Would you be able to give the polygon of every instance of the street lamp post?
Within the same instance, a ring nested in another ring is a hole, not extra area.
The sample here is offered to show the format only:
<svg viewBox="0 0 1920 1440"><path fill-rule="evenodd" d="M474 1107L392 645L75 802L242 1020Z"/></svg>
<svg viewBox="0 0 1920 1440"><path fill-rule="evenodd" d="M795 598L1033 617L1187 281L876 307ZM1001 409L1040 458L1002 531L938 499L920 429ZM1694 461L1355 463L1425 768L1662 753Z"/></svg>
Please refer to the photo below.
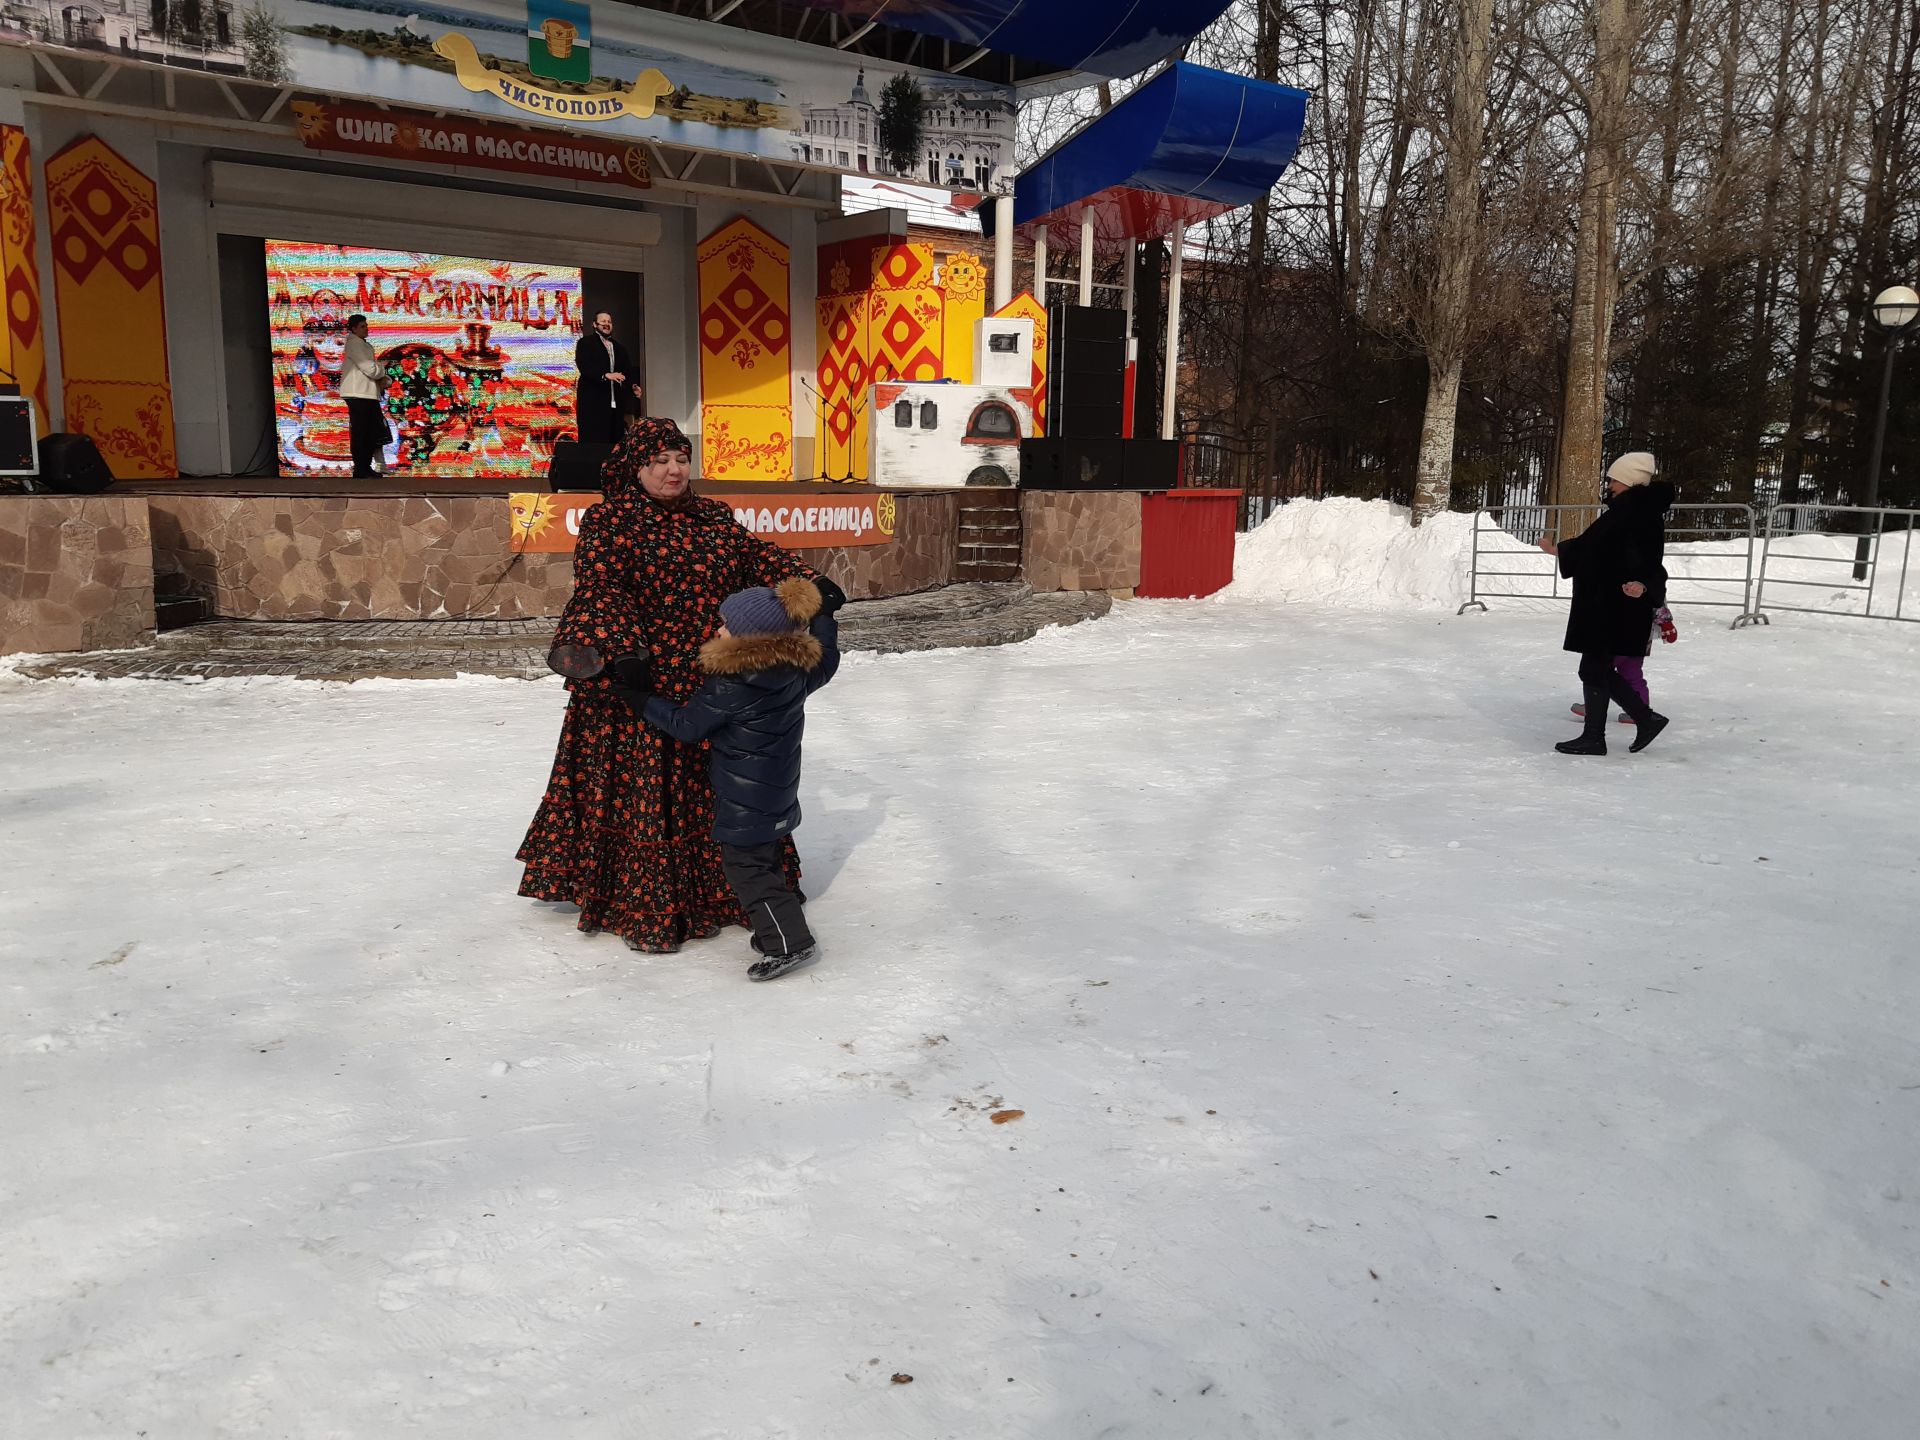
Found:
<svg viewBox="0 0 1920 1440"><path fill-rule="evenodd" d="M1871 307L1872 318L1885 334L1885 362L1862 504L1869 508L1878 505L1880 473L1896 353L1901 340L1920 318L1920 294L1908 286L1892 286L1876 296ZM1856 580L1866 579L1870 539L1864 532L1857 543L1853 575Z"/></svg>

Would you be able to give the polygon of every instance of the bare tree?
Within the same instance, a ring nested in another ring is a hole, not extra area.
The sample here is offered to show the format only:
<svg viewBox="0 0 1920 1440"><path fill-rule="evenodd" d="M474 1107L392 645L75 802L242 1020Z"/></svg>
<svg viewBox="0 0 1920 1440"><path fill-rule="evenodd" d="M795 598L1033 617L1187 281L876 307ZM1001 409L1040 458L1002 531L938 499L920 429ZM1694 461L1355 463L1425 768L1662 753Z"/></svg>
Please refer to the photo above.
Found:
<svg viewBox="0 0 1920 1440"><path fill-rule="evenodd" d="M1483 247L1482 179L1494 17L1494 0L1455 0L1453 45L1448 101L1439 139L1445 158L1444 201L1437 233L1429 302L1418 326L1426 348L1429 375L1418 452L1412 521L1415 525L1450 505L1458 399L1472 319L1473 281Z"/></svg>

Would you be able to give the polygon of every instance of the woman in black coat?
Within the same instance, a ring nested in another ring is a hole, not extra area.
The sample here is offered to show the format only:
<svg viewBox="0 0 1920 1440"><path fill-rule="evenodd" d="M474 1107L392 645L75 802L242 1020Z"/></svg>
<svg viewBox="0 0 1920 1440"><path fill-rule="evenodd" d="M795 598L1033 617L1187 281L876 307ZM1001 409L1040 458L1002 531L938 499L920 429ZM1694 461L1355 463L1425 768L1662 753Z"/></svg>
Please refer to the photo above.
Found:
<svg viewBox="0 0 1920 1440"><path fill-rule="evenodd" d="M1557 556L1561 573L1572 580L1572 600L1563 648L1579 654L1586 713L1583 735L1555 746L1562 754L1606 755L1605 732L1610 699L1633 719L1638 730L1630 751L1644 750L1670 722L1651 708L1615 668L1615 656L1646 654L1657 608L1665 602L1664 525L1675 495L1673 485L1658 479L1653 455L1635 451L1618 459L1607 471L1608 495L1602 515L1579 536L1557 543L1543 538L1540 548Z"/></svg>

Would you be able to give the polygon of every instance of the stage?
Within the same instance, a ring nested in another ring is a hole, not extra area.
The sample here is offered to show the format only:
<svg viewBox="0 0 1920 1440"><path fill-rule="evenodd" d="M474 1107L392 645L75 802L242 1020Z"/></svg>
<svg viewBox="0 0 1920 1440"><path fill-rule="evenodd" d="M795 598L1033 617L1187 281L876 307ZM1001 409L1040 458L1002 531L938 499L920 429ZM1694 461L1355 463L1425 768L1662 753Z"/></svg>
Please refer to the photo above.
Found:
<svg viewBox="0 0 1920 1440"><path fill-rule="evenodd" d="M464 477L353 479L342 477L189 477L115 482L100 493L110 495L214 496L264 498L381 497L385 498L503 496L530 490L546 492L549 482L473 476ZM745 489L768 493L879 493L876 487L861 481L824 481L815 479L723 485L702 479L693 482L696 493L724 490L733 494Z"/></svg>
<svg viewBox="0 0 1920 1440"><path fill-rule="evenodd" d="M239 478L120 482L95 495L38 494L0 497L0 654L118 649L150 643L155 630L155 596L192 598L212 618L275 621L446 621L556 618L573 591L572 553L516 549L516 533L560 517L532 513L543 497L479 478L417 482ZM795 552L860 600L906 595L967 581L1022 581L1038 594L1088 590L1130 595L1141 582L1143 496L1136 492L1075 492L992 489L877 489L873 486L799 481L753 485L696 483L696 492L721 492L740 515L758 501L756 533ZM883 519L849 543L822 543L781 519L815 498L867 503L827 507L835 513L862 509Z"/></svg>

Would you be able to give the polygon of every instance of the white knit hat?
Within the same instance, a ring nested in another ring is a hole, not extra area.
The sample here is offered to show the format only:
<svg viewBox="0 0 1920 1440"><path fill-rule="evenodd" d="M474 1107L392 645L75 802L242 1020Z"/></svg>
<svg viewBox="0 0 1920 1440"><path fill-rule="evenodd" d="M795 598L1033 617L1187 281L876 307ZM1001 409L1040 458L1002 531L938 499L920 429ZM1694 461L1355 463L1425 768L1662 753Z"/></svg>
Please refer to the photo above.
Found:
<svg viewBox="0 0 1920 1440"><path fill-rule="evenodd" d="M1605 473L1608 480L1630 487L1647 485L1658 475L1657 459L1651 452L1627 452L1615 460Z"/></svg>

